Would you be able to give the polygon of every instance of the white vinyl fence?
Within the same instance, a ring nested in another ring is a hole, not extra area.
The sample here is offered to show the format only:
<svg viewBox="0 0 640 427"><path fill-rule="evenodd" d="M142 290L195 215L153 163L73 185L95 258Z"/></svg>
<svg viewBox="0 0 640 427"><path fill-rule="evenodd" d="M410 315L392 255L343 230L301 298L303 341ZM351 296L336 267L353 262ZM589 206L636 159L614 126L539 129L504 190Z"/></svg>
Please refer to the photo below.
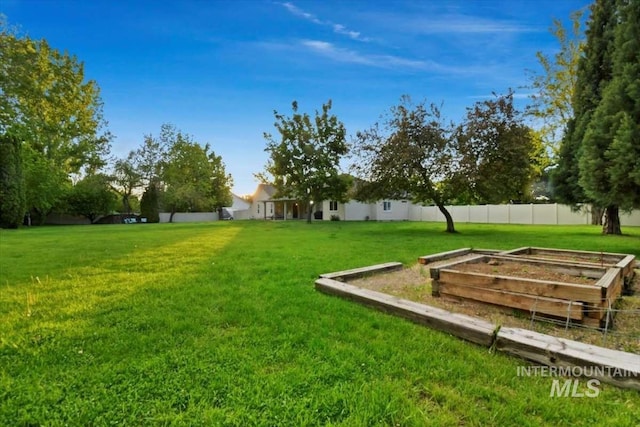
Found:
<svg viewBox="0 0 640 427"><path fill-rule="evenodd" d="M451 213L454 222L519 224L545 224L558 225L591 224L591 213L584 210L573 212L569 206L557 204L523 204L521 205L481 205L447 206L447 210ZM409 209L409 221L423 221L444 222L445 218L436 206L427 206L411 205ZM640 211L636 210L630 214L620 213L621 226L640 226Z"/></svg>
<svg viewBox="0 0 640 427"><path fill-rule="evenodd" d="M174 214L173 219L174 223L201 222L218 221L218 212L193 212L183 213L179 212ZM160 213L159 216L160 218L159 223L168 223L171 213Z"/></svg>

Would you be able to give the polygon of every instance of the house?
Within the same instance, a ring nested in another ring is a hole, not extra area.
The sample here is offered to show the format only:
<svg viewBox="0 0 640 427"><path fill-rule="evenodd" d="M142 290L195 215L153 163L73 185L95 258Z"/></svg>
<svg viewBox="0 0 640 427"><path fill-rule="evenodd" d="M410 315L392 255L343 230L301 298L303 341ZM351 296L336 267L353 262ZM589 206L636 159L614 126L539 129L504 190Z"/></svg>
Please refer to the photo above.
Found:
<svg viewBox="0 0 640 427"><path fill-rule="evenodd" d="M253 219L278 219L282 220L303 219L307 219L308 210L308 206L299 200L291 198L275 198L276 189L273 185L262 183L258 185L252 197L252 204L250 209L248 218ZM313 215L313 203L311 207Z"/></svg>
<svg viewBox="0 0 640 427"><path fill-rule="evenodd" d="M395 220L408 220L411 202L407 200L383 200L373 203L365 203L352 200L346 203L327 200L313 203L311 207L313 219L322 220L329 220L333 219L362 221L367 220L388 221ZM286 198L275 198L276 190L274 186L262 183L258 185L252 197L251 207L246 211L236 211L235 219L277 219L284 220L307 219L308 208L305 204L298 200Z"/></svg>
<svg viewBox="0 0 640 427"><path fill-rule="evenodd" d="M408 200L382 200L371 203L367 203L351 200L346 203L341 203L337 201L322 201L322 219L329 220L336 217L340 220L353 220L360 221L364 220L385 221L401 221L409 219L409 210L412 203Z"/></svg>

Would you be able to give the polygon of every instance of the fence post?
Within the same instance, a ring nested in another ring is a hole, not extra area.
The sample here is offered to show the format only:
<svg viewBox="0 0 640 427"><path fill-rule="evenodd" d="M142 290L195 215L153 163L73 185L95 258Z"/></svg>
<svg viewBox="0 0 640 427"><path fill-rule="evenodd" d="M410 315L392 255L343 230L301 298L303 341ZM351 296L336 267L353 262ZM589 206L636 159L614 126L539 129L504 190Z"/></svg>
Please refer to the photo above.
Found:
<svg viewBox="0 0 640 427"><path fill-rule="evenodd" d="M533 203L531 203L530 206L530 213L531 223L532 225L535 224L534 217L534 212Z"/></svg>

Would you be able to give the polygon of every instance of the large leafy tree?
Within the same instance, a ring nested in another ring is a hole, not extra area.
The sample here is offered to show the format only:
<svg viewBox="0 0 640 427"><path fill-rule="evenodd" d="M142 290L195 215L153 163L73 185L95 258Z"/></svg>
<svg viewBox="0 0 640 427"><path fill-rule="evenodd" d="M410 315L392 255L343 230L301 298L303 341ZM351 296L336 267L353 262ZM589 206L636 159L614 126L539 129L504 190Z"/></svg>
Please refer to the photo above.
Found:
<svg viewBox="0 0 640 427"><path fill-rule="evenodd" d="M307 221L311 223L311 210L313 202L327 200L345 201L349 181L340 171L339 163L343 156L347 154L346 131L342 122L330 112L332 105L330 100L322 106L321 112L316 111L313 119L306 113L299 113L297 101L292 102L293 115L289 117L274 111L276 121L274 125L280 136L276 137L268 133L263 134L267 142L266 150L270 156L263 175L259 175L263 180L272 181L277 190L277 197L285 197L299 200L307 205Z"/></svg>
<svg viewBox="0 0 640 427"><path fill-rule="evenodd" d="M25 197L24 178L22 168L22 145L21 141L14 137L7 135L0 135L0 227L13 228L17 228L21 223L24 217L25 211Z"/></svg>
<svg viewBox="0 0 640 427"><path fill-rule="evenodd" d="M164 187L163 199L165 206L171 212L170 223L175 213L181 210L192 211L202 211L219 210L232 202L230 188L232 184L231 176L226 173L224 164L220 156L211 151L209 145L203 146L192 140L192 138L178 131L168 149L164 162L161 176Z"/></svg>
<svg viewBox="0 0 640 427"><path fill-rule="evenodd" d="M159 222L159 216L160 206L162 191L162 170L169 146L175 141L178 132L175 126L166 123L161 125L160 132L158 136L150 134L144 136L143 142L139 148L131 152L128 158L135 167L133 171L140 178L140 184L144 189L141 201L141 214L146 217L151 222Z"/></svg>
<svg viewBox="0 0 640 427"><path fill-rule="evenodd" d="M529 127L525 125L522 113L515 108L513 102L513 92L489 100L478 102L472 107L468 109L466 118L455 132L456 146L461 162L461 177L465 182L464 188L472 202L497 204L517 200L521 201L530 199L532 181L541 175L548 159L544 147Z"/></svg>
<svg viewBox="0 0 640 427"><path fill-rule="evenodd" d="M355 152L358 159L353 168L357 176L363 182L357 187L356 200L371 201L387 198L397 199L410 198L419 203L435 203L447 221L447 232L455 232L453 218L445 206L455 198L460 187L460 161L457 149L453 138L454 126L443 119L439 108L434 104L427 105L423 102L415 105L408 96L403 96L399 105L394 107L377 123L367 130L356 133Z"/></svg>
<svg viewBox="0 0 640 427"><path fill-rule="evenodd" d="M134 191L141 186L142 181L142 177L137 164L135 163L136 159L136 155L133 150L125 159L116 159L113 169L113 189L121 196L123 209L125 213L129 214L132 210L132 197Z"/></svg>
<svg viewBox="0 0 640 427"><path fill-rule="evenodd" d="M117 195L111 190L111 178L103 174L91 174L86 176L75 184L70 190L67 196L67 203L69 212L75 214L84 216L93 223L99 216L111 213L117 205Z"/></svg>
<svg viewBox="0 0 640 427"><path fill-rule="evenodd" d="M529 72L530 83L529 88L535 91L530 95L531 103L527 109L527 114L539 120L541 125L538 131L545 146L554 153L558 150L561 137L568 123L574 116L572 103L576 84L578 64L581 56L584 44L583 19L583 9L571 13L571 27L566 29L561 20L554 19L550 31L560 45L558 50L552 57L540 51L535 54L542 69L542 73Z"/></svg>
<svg viewBox="0 0 640 427"><path fill-rule="evenodd" d="M60 177L83 171L93 172L105 164L105 158L109 150L111 136L105 129L106 123L102 115L102 103L96 82L85 78L83 63L74 56L51 47L46 40L34 40L26 36L21 36L7 25L4 18L0 17L0 114L0 132L13 134L25 143L30 151L24 160L32 164L24 166L27 181L36 181L30 173L38 173L36 165L43 165L55 169L56 173L38 176L37 180L52 180L41 185L54 192L34 192L28 198L29 206L46 215L46 209L62 198L64 192L55 190L63 187Z"/></svg>
<svg viewBox="0 0 640 427"><path fill-rule="evenodd" d="M410 198L419 203L434 203L447 220L447 232L455 232L454 220L446 208L447 204L458 201L471 202L496 203L525 198L536 171L533 165L541 155L540 147L536 144L531 130L523 124L522 114L513 107L513 94L509 94L495 99L479 102L469 109L466 119L457 127L443 119L439 109L435 104L428 105L424 102L415 105L406 96L383 117L382 123L377 123L368 130L358 133L356 139L356 152L359 160L354 167L357 175L365 182L358 186L357 199L368 201L384 198Z"/></svg>
<svg viewBox="0 0 640 427"><path fill-rule="evenodd" d="M619 0L615 15L615 31L612 72L612 77L602 92L602 97L586 125L579 162L580 176L579 182L586 195L601 205L607 207L607 220L604 231L608 234L621 234L618 216L618 209L630 210L635 207L640 207L640 1Z"/></svg>

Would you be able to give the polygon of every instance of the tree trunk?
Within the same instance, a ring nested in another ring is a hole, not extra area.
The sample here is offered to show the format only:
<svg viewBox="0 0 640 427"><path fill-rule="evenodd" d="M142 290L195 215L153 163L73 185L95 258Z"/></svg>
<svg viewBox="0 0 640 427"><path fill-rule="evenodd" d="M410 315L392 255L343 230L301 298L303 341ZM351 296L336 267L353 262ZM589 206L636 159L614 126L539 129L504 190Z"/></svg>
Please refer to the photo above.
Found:
<svg viewBox="0 0 640 427"><path fill-rule="evenodd" d="M452 216L451 215L445 207L445 206L441 204L437 204L437 206L441 213L445 216L447 224L446 232L451 233L456 233Z"/></svg>
<svg viewBox="0 0 640 427"><path fill-rule="evenodd" d="M127 214L131 214L131 209L129 200L129 196L128 194L124 194L122 197L123 206L126 213Z"/></svg>
<svg viewBox="0 0 640 427"><path fill-rule="evenodd" d="M175 213L175 211L176 210L172 209L170 214L169 223L172 223L173 217Z"/></svg>
<svg viewBox="0 0 640 427"><path fill-rule="evenodd" d="M618 235L622 234L621 231L619 215L619 209L616 205L607 206L605 213L605 219L603 227L603 234L613 234Z"/></svg>
<svg viewBox="0 0 640 427"><path fill-rule="evenodd" d="M604 208L593 205L591 205L591 224L594 225L603 225L603 223L602 218L605 210Z"/></svg>
<svg viewBox="0 0 640 427"><path fill-rule="evenodd" d="M308 203L307 201L307 223L312 223L312 204L310 200Z"/></svg>

